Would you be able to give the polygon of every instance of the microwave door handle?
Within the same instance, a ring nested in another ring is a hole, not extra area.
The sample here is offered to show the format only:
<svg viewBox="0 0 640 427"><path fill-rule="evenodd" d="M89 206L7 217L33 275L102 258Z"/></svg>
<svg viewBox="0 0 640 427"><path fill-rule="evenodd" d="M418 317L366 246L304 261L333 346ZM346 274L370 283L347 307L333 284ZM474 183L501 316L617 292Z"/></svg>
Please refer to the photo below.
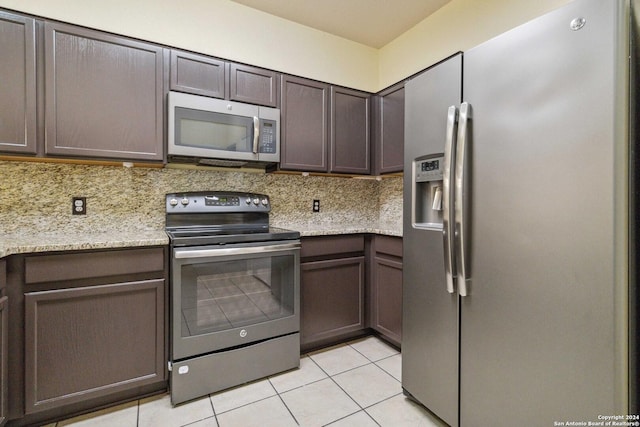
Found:
<svg viewBox="0 0 640 427"><path fill-rule="evenodd" d="M253 118L254 129L253 136L253 152L254 154L258 154L258 148L260 130L259 123L259 119L256 115Z"/></svg>

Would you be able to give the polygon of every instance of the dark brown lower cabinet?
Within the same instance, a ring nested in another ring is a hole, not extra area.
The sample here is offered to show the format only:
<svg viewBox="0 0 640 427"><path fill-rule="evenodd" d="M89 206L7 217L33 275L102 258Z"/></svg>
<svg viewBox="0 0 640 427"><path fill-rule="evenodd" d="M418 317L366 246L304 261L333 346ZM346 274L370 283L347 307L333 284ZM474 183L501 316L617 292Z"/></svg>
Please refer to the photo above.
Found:
<svg viewBox="0 0 640 427"><path fill-rule="evenodd" d="M402 321L402 239L398 237L381 236L374 236L371 267L371 280L370 311L371 327L388 340L399 347L401 343Z"/></svg>
<svg viewBox="0 0 640 427"><path fill-rule="evenodd" d="M8 344L12 350L8 358L8 426L39 425L167 390L167 281L168 249L163 246L150 247L42 253L11 256L7 258L7 286L5 291L9 301Z"/></svg>
<svg viewBox="0 0 640 427"><path fill-rule="evenodd" d="M302 240L301 285L301 347L303 351L333 343L363 333L365 329L365 273L364 238L361 234L353 236L337 236L308 238Z"/></svg>
<svg viewBox="0 0 640 427"><path fill-rule="evenodd" d="M80 401L99 395L116 392L138 385L148 384L163 377L164 366L163 341L164 321L162 313L164 306L164 279L150 280L29 293L25 294L25 404L26 414Z"/></svg>
<svg viewBox="0 0 640 427"><path fill-rule="evenodd" d="M6 422L8 414L8 332L8 296L0 297L0 426L4 425Z"/></svg>

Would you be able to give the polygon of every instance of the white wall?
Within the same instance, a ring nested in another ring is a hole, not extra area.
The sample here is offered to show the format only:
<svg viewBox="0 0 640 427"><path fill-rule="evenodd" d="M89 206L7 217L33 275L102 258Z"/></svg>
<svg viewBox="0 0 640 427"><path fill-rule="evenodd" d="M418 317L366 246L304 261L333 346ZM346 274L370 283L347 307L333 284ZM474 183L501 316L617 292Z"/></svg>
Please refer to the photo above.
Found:
<svg viewBox="0 0 640 427"><path fill-rule="evenodd" d="M445 6L381 49L379 59L379 88L384 88L425 68L459 51L467 50L508 30L569 2L571 0L453 0Z"/></svg>
<svg viewBox="0 0 640 427"><path fill-rule="evenodd" d="M378 50L273 16L227 0L0 0L0 7L125 35L289 73L374 92L378 85Z"/></svg>
<svg viewBox="0 0 640 427"><path fill-rule="evenodd" d="M465 50L539 15L569 2L569 0L454 0L383 48L378 50L287 21L226 0L0 0L0 7L15 10L195 51L293 74L369 91L377 91L419 71L459 50Z"/></svg>

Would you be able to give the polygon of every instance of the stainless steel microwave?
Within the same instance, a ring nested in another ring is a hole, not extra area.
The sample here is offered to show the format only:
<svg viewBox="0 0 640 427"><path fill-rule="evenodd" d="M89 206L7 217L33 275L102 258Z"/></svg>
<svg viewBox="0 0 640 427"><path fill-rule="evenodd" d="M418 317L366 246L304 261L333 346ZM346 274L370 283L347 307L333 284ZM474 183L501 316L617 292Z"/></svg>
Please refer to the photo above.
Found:
<svg viewBox="0 0 640 427"><path fill-rule="evenodd" d="M253 162L276 163L280 162L280 109L271 108L171 91L168 95L168 151L169 161L183 158L200 159L200 163L225 166L240 166Z"/></svg>

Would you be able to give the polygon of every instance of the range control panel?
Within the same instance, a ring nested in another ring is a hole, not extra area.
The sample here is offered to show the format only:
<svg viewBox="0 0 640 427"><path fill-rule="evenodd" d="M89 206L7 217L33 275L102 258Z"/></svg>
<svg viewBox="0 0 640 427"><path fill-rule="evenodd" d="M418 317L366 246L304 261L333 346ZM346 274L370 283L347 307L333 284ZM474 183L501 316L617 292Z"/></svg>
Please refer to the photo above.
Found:
<svg viewBox="0 0 640 427"><path fill-rule="evenodd" d="M268 196L263 194L234 192L186 192L184 193L171 193L166 195L166 212L170 213L235 212L270 212L270 201Z"/></svg>

